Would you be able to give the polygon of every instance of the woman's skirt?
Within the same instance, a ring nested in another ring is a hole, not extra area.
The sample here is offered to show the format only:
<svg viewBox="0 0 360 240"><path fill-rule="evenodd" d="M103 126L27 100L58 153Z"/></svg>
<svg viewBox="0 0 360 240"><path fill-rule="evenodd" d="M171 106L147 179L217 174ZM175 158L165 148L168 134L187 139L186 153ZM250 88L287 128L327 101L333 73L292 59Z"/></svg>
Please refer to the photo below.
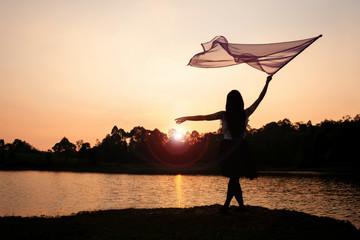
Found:
<svg viewBox="0 0 360 240"><path fill-rule="evenodd" d="M220 145L220 157L221 159L220 164L222 175L228 177L236 177L240 178L243 177L247 178L252 179L257 177L257 173L256 169L255 164L252 160L249 146L247 142L243 140L223 140Z"/></svg>

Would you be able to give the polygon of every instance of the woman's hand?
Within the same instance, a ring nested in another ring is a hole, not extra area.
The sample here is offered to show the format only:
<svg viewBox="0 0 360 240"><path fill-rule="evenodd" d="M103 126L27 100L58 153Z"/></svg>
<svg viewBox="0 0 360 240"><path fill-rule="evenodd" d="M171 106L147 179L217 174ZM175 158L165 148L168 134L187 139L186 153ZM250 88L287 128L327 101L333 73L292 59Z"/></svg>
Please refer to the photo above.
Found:
<svg viewBox="0 0 360 240"><path fill-rule="evenodd" d="M272 79L272 75L271 75L267 77L266 81L267 85Z"/></svg>
<svg viewBox="0 0 360 240"><path fill-rule="evenodd" d="M175 120L177 124L180 124L186 121L187 120L186 117L179 117L181 118L176 118Z"/></svg>

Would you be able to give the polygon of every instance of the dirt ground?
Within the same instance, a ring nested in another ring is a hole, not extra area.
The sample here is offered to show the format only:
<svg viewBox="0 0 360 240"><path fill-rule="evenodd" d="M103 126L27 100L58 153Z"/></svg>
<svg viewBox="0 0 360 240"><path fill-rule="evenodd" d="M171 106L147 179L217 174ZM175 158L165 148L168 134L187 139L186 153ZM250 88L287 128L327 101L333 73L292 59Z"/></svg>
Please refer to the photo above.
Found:
<svg viewBox="0 0 360 240"><path fill-rule="evenodd" d="M360 231L348 222L341 221L329 218L312 216L308 214L284 210L271 210L261 207L247 206L241 212L233 206L226 215L220 213L221 205L206 206L182 209L178 208L109 210L92 212L83 212L69 216L55 217L32 217L28 218L16 217L0 217L0 239L111 239L240 239L293 239L342 239L360 239Z"/></svg>

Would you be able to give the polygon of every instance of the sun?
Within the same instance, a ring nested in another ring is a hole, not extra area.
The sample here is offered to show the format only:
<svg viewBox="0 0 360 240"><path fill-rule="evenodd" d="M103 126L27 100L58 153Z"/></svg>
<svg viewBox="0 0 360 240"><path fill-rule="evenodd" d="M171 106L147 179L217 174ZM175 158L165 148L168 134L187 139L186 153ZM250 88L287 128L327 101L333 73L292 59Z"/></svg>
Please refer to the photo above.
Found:
<svg viewBox="0 0 360 240"><path fill-rule="evenodd" d="M185 129L180 128L176 127L178 128L173 128L168 131L168 136L170 141L171 140L179 142L185 141L186 131Z"/></svg>
<svg viewBox="0 0 360 240"><path fill-rule="evenodd" d="M176 131L176 133L174 135L174 139L178 141L182 140L184 136L184 133L180 132L181 131Z"/></svg>

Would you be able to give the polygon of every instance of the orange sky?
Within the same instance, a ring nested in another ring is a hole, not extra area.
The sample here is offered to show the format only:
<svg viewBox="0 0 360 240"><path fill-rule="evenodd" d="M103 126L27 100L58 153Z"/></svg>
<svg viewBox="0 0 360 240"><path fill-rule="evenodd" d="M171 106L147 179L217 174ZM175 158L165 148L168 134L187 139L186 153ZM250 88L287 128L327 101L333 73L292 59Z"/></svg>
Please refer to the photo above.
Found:
<svg viewBox="0 0 360 240"><path fill-rule="evenodd" d="M182 115L207 114L224 109L226 94L233 89L239 89L247 107L258 97L267 75L246 65L215 69L202 69L186 66L191 57L202 50L200 43L208 41L217 35L223 35L232 43L268 43L294 40L312 37L324 34L321 38L274 76L267 95L248 123L253 127L258 128L269 122L288 118L294 122L311 120L314 124L327 119L339 120L344 115L356 116L360 108L360 63L357 55L360 51L360 0L351 0L247 1L230 0L218 1L169 1L99 1L95 0L81 1L15 1L1 0L0 6L0 138L10 143L16 138L26 141L41 150L48 150L65 135L72 142L82 139L94 144L97 139L101 140L115 125L128 131L139 125L151 130L157 128L164 132L171 128L177 127L173 119ZM184 130L204 132L215 131L219 128L219 121L211 122L187 122L180 126Z"/></svg>

